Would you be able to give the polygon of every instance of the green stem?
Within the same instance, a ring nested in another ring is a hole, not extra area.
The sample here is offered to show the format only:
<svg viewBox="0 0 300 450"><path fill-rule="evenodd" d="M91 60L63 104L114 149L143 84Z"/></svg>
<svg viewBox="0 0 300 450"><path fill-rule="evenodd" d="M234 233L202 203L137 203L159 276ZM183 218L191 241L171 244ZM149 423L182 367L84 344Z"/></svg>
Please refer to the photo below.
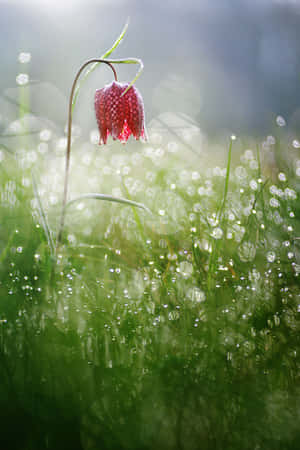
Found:
<svg viewBox="0 0 300 450"><path fill-rule="evenodd" d="M56 250L57 250L61 242L62 238L62 234L64 226L65 216L65 212L67 200L68 189L69 169L70 163L71 141L72 119L73 114L73 110L72 106L73 104L73 100L76 84L82 72L89 64L98 63L104 63L110 66L114 74L115 79L117 82L117 77L116 72L113 66L110 62L103 59L94 58L87 61L81 66L76 75L72 85L69 101L68 117L67 140L66 160L65 165L65 169L64 190L62 207L59 228L57 237Z"/></svg>

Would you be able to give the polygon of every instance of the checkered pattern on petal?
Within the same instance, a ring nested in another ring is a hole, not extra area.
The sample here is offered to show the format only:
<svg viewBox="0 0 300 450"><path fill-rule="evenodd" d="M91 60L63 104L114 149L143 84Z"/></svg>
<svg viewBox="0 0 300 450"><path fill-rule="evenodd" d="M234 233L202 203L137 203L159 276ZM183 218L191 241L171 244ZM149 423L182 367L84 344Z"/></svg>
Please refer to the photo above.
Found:
<svg viewBox="0 0 300 450"><path fill-rule="evenodd" d="M106 123L105 108L105 104L104 100L105 94L105 88L106 90L105 86L104 88L97 90L95 94L95 103L94 101L95 107L96 117L99 130L99 134L100 136L99 141L99 145L104 144L106 144L107 140L108 132Z"/></svg>
<svg viewBox="0 0 300 450"><path fill-rule="evenodd" d="M96 116L100 134L100 140L99 144L106 144L109 133L114 140L118 139L122 142L126 142L132 133L136 139L142 138L146 138L144 123L144 110L143 101L141 96L137 89L133 86L122 96L128 85L127 83L119 83L115 81L101 89L96 91L95 98L95 104Z"/></svg>

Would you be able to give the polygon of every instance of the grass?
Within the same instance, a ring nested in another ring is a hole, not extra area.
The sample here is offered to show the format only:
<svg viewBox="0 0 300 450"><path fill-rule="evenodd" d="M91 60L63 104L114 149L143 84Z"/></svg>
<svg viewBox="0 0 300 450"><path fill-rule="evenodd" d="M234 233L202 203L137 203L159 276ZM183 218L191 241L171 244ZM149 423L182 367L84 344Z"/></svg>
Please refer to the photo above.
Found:
<svg viewBox="0 0 300 450"><path fill-rule="evenodd" d="M299 180L295 173L297 154L283 166L271 169L261 161L263 155L271 153L273 144L254 147L252 152L231 139L225 162L222 157L210 168L204 156L189 155L183 141L153 135L149 144L132 143L125 147L115 144L102 149L91 143L75 142L72 156L70 192L73 198L90 191L116 195L146 205L152 212L114 203L84 199L68 208L62 246L55 260L53 253L62 193L64 155L54 137L43 148L33 134L22 138L24 151L1 145L0 182L0 276L1 444L4 449L154 449L296 449L300 444L299 418L299 303Z"/></svg>

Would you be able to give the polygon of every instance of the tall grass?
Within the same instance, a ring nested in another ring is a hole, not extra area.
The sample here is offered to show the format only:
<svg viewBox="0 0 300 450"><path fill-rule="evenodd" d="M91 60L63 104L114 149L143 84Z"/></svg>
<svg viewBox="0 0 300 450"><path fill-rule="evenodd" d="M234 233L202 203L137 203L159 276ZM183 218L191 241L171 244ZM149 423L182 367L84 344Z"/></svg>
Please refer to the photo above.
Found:
<svg viewBox="0 0 300 450"><path fill-rule="evenodd" d="M199 156L189 163L183 141L171 143L161 135L162 143L156 144L154 139L145 145L134 143L125 148L115 144L101 151L92 143L75 142L70 187L73 198L90 191L116 195L146 205L152 213L125 205L84 199L68 207L63 243L55 260L53 247L62 192L63 156L54 139L49 141L48 152L41 152L38 140L10 151L0 144L0 291L1 431L0 436L1 448L10 449L217 449L295 449L299 447L299 309L299 179L296 175L297 155L284 167L270 168L262 162L262 155L272 152L272 144L250 150L231 140L226 158L210 169Z"/></svg>

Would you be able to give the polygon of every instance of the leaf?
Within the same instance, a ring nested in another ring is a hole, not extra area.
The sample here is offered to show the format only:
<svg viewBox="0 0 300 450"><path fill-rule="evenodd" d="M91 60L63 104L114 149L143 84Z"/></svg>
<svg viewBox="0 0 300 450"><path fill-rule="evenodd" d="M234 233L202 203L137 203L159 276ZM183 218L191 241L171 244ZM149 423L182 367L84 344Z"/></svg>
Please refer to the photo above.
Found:
<svg viewBox="0 0 300 450"><path fill-rule="evenodd" d="M125 199L120 197L116 197L108 195L95 193L87 193L73 199L67 202L66 207L67 207L76 202L87 199L106 200L106 201L115 202L137 207L143 209L149 213L150 214L152 214L150 210L144 205L140 203L130 200Z"/></svg>
<svg viewBox="0 0 300 450"><path fill-rule="evenodd" d="M37 201L38 209L40 215L41 223L43 227L48 244L49 247L52 255L55 253L54 244L51 233L50 229L44 209L39 195L35 178L35 177L32 171L32 181L34 194Z"/></svg>

